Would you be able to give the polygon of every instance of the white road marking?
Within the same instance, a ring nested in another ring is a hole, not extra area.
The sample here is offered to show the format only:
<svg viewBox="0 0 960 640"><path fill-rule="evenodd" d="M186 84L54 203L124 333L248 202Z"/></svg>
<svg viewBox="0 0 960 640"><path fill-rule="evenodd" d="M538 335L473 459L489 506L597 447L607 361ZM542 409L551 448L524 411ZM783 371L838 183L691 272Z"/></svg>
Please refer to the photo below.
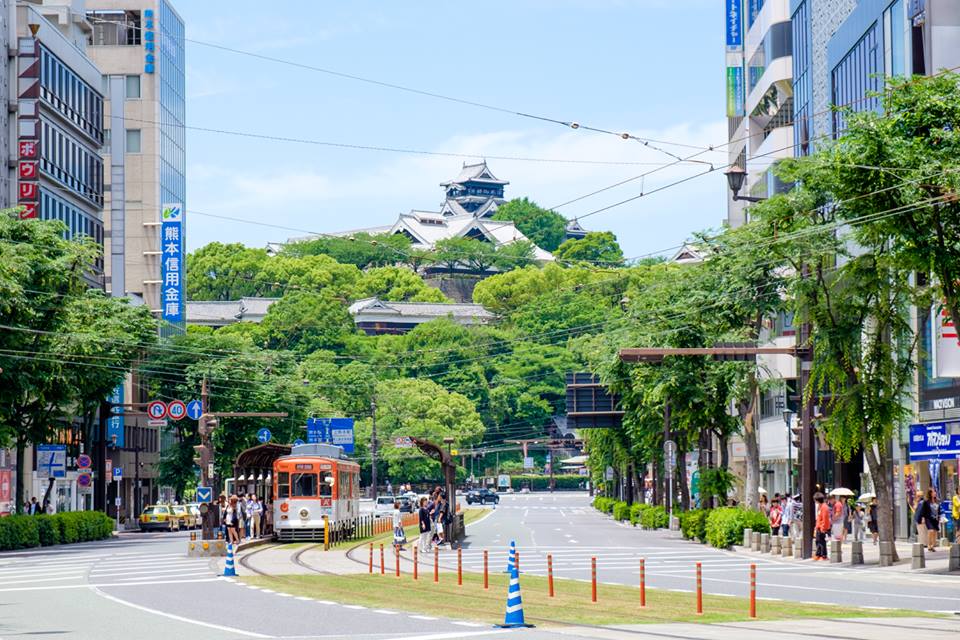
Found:
<svg viewBox="0 0 960 640"><path fill-rule="evenodd" d="M29 578L25 577L21 579L0 582L0 585L45 582L79 579L83 577L82 573L63 576L39 578Z"/></svg>
<svg viewBox="0 0 960 640"><path fill-rule="evenodd" d="M438 618L429 616L421 615L412 615L408 617L412 618L410 619L425 620L438 620L436 619Z"/></svg>
<svg viewBox="0 0 960 640"><path fill-rule="evenodd" d="M371 612L378 613L388 615L396 615L400 612L389 610L379 609L375 609Z"/></svg>
<svg viewBox="0 0 960 640"><path fill-rule="evenodd" d="M217 577L211 578L189 580L168 580L141 582L117 583L104 583L93 585L88 584L66 585L51 585L31 587L4 588L0 589L0 592L11 592L72 589L96 587L119 587L142 586L151 586L161 584L178 584L212 582L219 581L222 579Z"/></svg>
<svg viewBox="0 0 960 640"><path fill-rule="evenodd" d="M368 608L367 607L360 605L354 605L346 604L341 606L346 609L359 610L365 610Z"/></svg>
<svg viewBox="0 0 960 640"><path fill-rule="evenodd" d="M228 632L247 637L264 638L271 638L271 636L247 631L231 627L199 621L153 609L127 601L105 593L95 587L91 587L91 590L98 595L113 602L152 614L183 622L196 625Z"/></svg>
<svg viewBox="0 0 960 640"><path fill-rule="evenodd" d="M169 578L172 576L163 576L139 575L134 577L122 578L117 578L117 581L129 581L148 580L156 578L164 579L165 578ZM201 571L203 572L187 573L182 574L177 577L189 577L210 576L209 571Z"/></svg>
<svg viewBox="0 0 960 640"><path fill-rule="evenodd" d="M464 632L442 633L414 636L398 636L394 638L388 638L384 640L451 640L463 638L498 634L511 632L511 629L495 629L475 632Z"/></svg>

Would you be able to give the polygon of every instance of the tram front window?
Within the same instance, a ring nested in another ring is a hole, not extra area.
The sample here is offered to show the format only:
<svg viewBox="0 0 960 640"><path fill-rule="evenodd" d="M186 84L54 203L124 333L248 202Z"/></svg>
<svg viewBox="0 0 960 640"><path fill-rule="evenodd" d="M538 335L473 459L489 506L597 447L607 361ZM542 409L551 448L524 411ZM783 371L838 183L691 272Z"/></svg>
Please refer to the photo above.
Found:
<svg viewBox="0 0 960 640"><path fill-rule="evenodd" d="M310 473L295 473L291 475L292 497L313 497L317 496L317 475Z"/></svg>

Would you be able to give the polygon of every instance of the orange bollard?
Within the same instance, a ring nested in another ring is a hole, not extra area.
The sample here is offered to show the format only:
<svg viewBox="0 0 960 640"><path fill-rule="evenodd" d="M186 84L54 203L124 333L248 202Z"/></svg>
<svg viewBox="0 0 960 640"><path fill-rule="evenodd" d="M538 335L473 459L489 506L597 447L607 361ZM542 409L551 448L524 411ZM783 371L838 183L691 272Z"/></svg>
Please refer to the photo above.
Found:
<svg viewBox="0 0 960 640"><path fill-rule="evenodd" d="M485 549L483 552L483 580L484 588L486 591L489 587L488 580L488 550Z"/></svg>
<svg viewBox="0 0 960 640"><path fill-rule="evenodd" d="M641 557L640 562L640 604L641 608L646 608L645 583L645 559Z"/></svg>
<svg viewBox="0 0 960 640"><path fill-rule="evenodd" d="M752 618L757 618L756 609L756 564L750 564L750 594L749 617Z"/></svg>
<svg viewBox="0 0 960 640"><path fill-rule="evenodd" d="M384 545L380 543L380 571L381 575L385 575L385 564L384 549Z"/></svg>
<svg viewBox="0 0 960 640"><path fill-rule="evenodd" d="M553 572L552 555L548 553L547 558L548 580L548 592L550 598L554 597L554 587Z"/></svg>
<svg viewBox="0 0 960 640"><path fill-rule="evenodd" d="M373 574L373 543L369 543L369 548L368 572L368 573Z"/></svg>
<svg viewBox="0 0 960 640"><path fill-rule="evenodd" d="M418 581L418 562L419 564L418 555L418 547L414 546L413 549L413 579Z"/></svg>
<svg viewBox="0 0 960 640"><path fill-rule="evenodd" d="M433 563L434 582L437 583L439 582L439 570L438 566L439 556L439 552L438 547L435 546L434 549L434 565Z"/></svg>
<svg viewBox="0 0 960 640"><path fill-rule="evenodd" d="M400 576L400 551L399 547L395 547L395 574L398 579Z"/></svg>
<svg viewBox="0 0 960 640"><path fill-rule="evenodd" d="M458 582L458 586L462 586L463 582L462 581L462 548L458 548L457 553L457 562Z"/></svg>
<svg viewBox="0 0 960 640"><path fill-rule="evenodd" d="M697 615L703 615L702 587L702 566L700 562L696 562L696 593Z"/></svg>
<svg viewBox="0 0 960 640"><path fill-rule="evenodd" d="M596 561L596 557L591 557L592 584L592 588L591 592L592 602L595 603L597 602L597 578Z"/></svg>

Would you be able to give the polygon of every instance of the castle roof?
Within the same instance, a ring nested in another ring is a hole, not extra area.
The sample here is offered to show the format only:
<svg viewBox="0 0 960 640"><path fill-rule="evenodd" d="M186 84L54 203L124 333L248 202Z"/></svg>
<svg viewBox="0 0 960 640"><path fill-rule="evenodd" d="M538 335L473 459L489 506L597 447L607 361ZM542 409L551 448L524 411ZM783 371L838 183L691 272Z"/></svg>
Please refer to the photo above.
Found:
<svg viewBox="0 0 960 640"><path fill-rule="evenodd" d="M457 177L449 181L441 183L441 186L446 187L457 184L463 184L469 182L479 182L500 185L506 185L510 182L501 180L494 176L487 166L485 159L482 163L470 164L464 164L460 173Z"/></svg>

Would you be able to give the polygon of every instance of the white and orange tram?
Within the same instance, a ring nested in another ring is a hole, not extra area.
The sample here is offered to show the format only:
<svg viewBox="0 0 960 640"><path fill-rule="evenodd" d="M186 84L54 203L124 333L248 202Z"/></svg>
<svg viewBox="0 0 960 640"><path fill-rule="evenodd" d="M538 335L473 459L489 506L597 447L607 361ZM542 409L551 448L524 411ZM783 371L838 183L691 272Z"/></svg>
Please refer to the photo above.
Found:
<svg viewBox="0 0 960 640"><path fill-rule="evenodd" d="M294 447L291 454L279 457L273 462L273 517L274 529L279 541L322 541L324 536L325 516L331 525L344 526L356 521L359 515L359 464L344 458L340 447L320 444L309 444Z"/></svg>

